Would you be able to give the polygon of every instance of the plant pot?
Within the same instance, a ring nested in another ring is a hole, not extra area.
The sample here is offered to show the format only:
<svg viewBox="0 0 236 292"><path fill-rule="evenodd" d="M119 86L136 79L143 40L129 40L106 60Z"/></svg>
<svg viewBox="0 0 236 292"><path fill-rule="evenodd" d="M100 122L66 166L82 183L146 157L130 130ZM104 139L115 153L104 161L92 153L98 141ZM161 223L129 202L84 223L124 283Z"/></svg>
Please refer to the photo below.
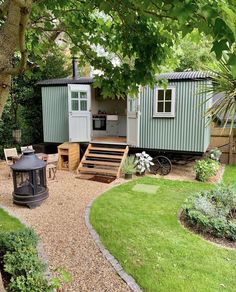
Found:
<svg viewBox="0 0 236 292"><path fill-rule="evenodd" d="M125 179L132 179L133 175L132 173L125 173Z"/></svg>
<svg viewBox="0 0 236 292"><path fill-rule="evenodd" d="M139 176L144 176L145 175L145 171L143 172L136 172L136 175Z"/></svg>

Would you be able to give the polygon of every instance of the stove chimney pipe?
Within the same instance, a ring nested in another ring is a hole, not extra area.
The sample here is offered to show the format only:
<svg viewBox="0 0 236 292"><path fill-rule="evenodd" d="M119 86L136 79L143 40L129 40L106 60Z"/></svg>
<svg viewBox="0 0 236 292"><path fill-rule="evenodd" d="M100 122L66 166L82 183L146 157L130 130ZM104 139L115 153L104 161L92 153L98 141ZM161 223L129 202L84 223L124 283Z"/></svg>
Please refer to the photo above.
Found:
<svg viewBox="0 0 236 292"><path fill-rule="evenodd" d="M74 56L72 58L73 75L73 79L78 79L78 66L77 62L78 58Z"/></svg>

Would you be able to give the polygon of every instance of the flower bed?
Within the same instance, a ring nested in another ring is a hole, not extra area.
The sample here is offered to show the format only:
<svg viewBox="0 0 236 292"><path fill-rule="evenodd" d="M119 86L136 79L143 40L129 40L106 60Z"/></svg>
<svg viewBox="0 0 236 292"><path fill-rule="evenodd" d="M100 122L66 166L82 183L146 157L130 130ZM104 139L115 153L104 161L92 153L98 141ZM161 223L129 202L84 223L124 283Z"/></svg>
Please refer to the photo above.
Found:
<svg viewBox="0 0 236 292"><path fill-rule="evenodd" d="M216 237L223 238L233 241L236 241L236 190L233 186L222 184L211 190L200 192L195 195L188 198L185 202L183 209L183 213L185 221L192 227L198 231L210 234Z"/></svg>

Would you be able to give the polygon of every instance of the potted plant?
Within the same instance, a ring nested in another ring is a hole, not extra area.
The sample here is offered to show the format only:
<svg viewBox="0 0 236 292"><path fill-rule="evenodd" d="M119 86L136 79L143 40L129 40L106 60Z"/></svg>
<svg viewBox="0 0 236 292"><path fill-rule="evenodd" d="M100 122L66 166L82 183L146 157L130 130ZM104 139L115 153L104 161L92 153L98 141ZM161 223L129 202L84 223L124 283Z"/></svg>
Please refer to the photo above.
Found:
<svg viewBox="0 0 236 292"><path fill-rule="evenodd" d="M122 171L125 176L125 179L132 179L133 174L136 172L135 157L133 156L128 156L125 160L122 166Z"/></svg>
<svg viewBox="0 0 236 292"><path fill-rule="evenodd" d="M220 157L222 153L218 148L214 148L209 151L209 155L208 155L210 159L214 160L219 162Z"/></svg>
<svg viewBox="0 0 236 292"><path fill-rule="evenodd" d="M150 171L150 166L155 164L152 162L153 158L148 154L144 151L141 153L137 153L135 154L136 158L136 170L139 175L144 175L146 170Z"/></svg>

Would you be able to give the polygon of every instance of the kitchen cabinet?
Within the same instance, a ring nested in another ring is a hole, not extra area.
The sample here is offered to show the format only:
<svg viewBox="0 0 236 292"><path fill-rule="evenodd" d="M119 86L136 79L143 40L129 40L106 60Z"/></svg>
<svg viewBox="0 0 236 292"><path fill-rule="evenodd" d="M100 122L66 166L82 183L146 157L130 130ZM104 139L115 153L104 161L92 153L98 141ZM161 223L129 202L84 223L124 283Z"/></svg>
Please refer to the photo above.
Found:
<svg viewBox="0 0 236 292"><path fill-rule="evenodd" d="M118 136L118 121L116 121L108 120L107 123L107 135L110 136Z"/></svg>
<svg viewBox="0 0 236 292"><path fill-rule="evenodd" d="M127 134L127 116L119 116L118 121L118 136L124 136L124 138Z"/></svg>
<svg viewBox="0 0 236 292"><path fill-rule="evenodd" d="M108 136L126 136L127 134L127 117L125 116L118 116L118 120L107 120L107 128L106 132Z"/></svg>

